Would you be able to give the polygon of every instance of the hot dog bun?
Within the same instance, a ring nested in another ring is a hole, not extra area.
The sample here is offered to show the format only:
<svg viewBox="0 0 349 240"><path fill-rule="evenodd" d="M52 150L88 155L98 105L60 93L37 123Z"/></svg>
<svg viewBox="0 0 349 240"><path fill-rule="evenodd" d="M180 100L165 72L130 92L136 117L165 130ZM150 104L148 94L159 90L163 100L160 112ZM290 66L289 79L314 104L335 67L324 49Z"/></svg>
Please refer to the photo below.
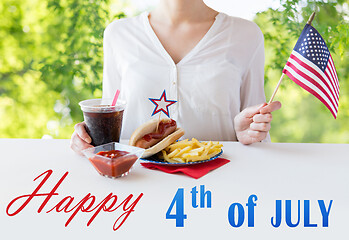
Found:
<svg viewBox="0 0 349 240"><path fill-rule="evenodd" d="M142 156L144 158L149 157L159 152L177 140L184 135L184 130L181 128L176 128L176 130L172 133L166 136L159 142L154 145L147 148L146 149ZM153 119L138 127L133 133L129 141L129 145L134 146L136 146L137 141L142 138L146 135L150 133L155 132L158 124L159 120L157 119ZM169 119L162 119L160 121L166 121Z"/></svg>

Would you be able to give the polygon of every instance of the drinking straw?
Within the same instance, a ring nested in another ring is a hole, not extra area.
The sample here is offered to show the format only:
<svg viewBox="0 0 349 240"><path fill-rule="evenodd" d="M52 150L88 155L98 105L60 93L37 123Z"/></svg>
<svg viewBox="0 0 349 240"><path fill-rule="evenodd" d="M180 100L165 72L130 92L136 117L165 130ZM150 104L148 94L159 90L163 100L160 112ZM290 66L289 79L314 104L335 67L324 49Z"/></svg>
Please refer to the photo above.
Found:
<svg viewBox="0 0 349 240"><path fill-rule="evenodd" d="M112 102L112 106L115 106L116 103L120 93L120 91L121 90L117 89Z"/></svg>

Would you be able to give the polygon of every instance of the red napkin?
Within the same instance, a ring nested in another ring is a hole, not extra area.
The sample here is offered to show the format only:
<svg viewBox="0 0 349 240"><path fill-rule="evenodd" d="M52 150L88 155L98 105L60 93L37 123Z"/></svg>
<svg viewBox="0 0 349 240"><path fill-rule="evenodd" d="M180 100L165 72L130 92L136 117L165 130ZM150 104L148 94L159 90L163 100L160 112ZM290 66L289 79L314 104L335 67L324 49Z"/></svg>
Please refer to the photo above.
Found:
<svg viewBox="0 0 349 240"><path fill-rule="evenodd" d="M204 163L178 166L172 165L162 165L151 163L141 163L141 165L149 169L155 169L163 171L167 173L175 173L180 172L185 174L196 179L197 179L205 175L212 170L213 170L231 161L223 158L217 158L217 159L207 162Z"/></svg>

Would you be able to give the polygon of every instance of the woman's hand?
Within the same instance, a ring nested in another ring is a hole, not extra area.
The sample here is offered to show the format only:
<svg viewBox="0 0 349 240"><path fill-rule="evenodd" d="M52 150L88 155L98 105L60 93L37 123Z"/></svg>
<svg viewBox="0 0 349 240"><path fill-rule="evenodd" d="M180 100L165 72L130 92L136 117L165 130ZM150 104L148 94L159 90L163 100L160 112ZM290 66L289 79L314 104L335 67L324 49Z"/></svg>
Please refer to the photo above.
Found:
<svg viewBox="0 0 349 240"><path fill-rule="evenodd" d="M82 155L81 151L87 148L93 147L90 143L92 142L91 138L86 131L86 124L83 122L79 123L74 126L75 131L72 135L70 145L71 149L75 151L77 153L81 155Z"/></svg>
<svg viewBox="0 0 349 240"><path fill-rule="evenodd" d="M245 109L238 114L234 119L234 126L236 133L238 141L244 144L251 144L255 142L260 142L266 138L271 126L272 116L271 112L272 112L281 108L281 104L278 100L268 105L265 103L261 105L252 106Z"/></svg>

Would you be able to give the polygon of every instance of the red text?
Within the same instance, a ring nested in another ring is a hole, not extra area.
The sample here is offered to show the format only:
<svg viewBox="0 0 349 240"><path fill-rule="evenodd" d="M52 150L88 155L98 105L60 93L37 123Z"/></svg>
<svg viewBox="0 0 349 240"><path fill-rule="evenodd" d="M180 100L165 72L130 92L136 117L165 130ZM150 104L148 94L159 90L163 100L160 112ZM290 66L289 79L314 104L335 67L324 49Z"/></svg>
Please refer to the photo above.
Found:
<svg viewBox="0 0 349 240"><path fill-rule="evenodd" d="M56 212L61 212L71 214L65 224L66 228L78 213L93 213L87 224L88 227L91 224L101 211L110 213L119 210L121 213L116 220L113 226L113 230L115 231L123 225L129 216L134 210L139 201L142 197L144 193L140 193L138 197L133 201L133 195L131 194L123 200L119 200L117 196L112 193L108 194L102 201L96 203L96 197L90 193L89 193L77 203L73 203L75 199L73 196L67 196L62 199L55 205L45 211L45 213ZM8 204L6 211L8 216L14 216L21 212L30 202L35 197L46 197L36 212L41 213L51 199L58 196L57 190L69 173L67 171L52 189L50 192L44 193L39 192L42 187L54 172L51 170L47 170L34 179L34 182L40 178L43 178L34 191L30 194L22 195L15 198ZM12 209L13 204L20 200L25 200L23 204L16 209Z"/></svg>

